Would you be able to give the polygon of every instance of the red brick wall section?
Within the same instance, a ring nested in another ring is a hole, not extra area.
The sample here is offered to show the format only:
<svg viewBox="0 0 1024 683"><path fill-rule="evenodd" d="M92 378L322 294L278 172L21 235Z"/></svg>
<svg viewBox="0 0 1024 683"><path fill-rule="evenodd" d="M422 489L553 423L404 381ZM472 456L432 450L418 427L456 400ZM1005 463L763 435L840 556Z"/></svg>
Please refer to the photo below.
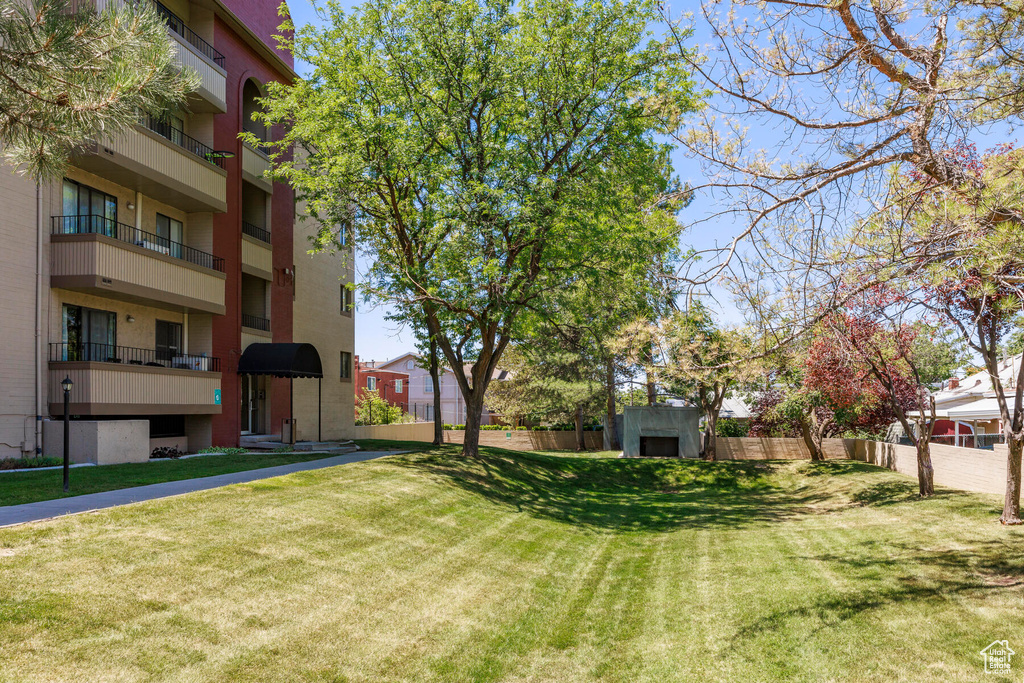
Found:
<svg viewBox="0 0 1024 683"><path fill-rule="evenodd" d="M240 432L240 383L236 368L240 357L241 249L241 164L242 144L238 137L242 127L242 88L250 77L260 83L287 78L260 57L218 17L215 26L215 47L224 54L227 73L227 112L214 118L214 149L235 152L234 158L226 159L227 179L227 213L214 215L213 252L226 260L226 315L213 317L213 354L222 359L222 413L213 417L213 444L221 446L237 446ZM293 241L294 205L293 193L287 185L275 184L272 199L271 226L273 253L274 279L271 285L271 323L274 342L292 342L293 277L284 270L294 271ZM271 423L273 432L278 433L282 418L287 417L289 406L288 380L274 379L271 386ZM276 7L263 1L239 0L232 8L243 18L268 14L276 17ZM295 390L302 391L301 380Z"/></svg>
<svg viewBox="0 0 1024 683"><path fill-rule="evenodd" d="M409 378L408 373L384 370L362 366L356 356L353 382L355 401L359 401L367 387L367 379L372 376L377 378L377 388L376 393L384 400L393 405L397 405L408 411L409 403ZM395 380L403 380L402 392L395 392Z"/></svg>
<svg viewBox="0 0 1024 683"><path fill-rule="evenodd" d="M289 66L294 68L293 56L289 52L277 49L277 42L273 36L281 34L279 27L285 18L279 15L280 0L222 0L225 6L264 42L268 46L274 49ZM218 44L217 49L226 54Z"/></svg>

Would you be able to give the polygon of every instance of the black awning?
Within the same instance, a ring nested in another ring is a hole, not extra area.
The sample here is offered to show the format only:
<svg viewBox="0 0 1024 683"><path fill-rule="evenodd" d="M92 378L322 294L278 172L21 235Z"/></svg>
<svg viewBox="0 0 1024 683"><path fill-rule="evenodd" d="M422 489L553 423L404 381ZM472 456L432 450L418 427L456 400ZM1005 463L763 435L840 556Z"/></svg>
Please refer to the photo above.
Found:
<svg viewBox="0 0 1024 683"><path fill-rule="evenodd" d="M248 346L241 355L238 366L238 374L259 375L268 375L287 378L322 378L323 374L321 360L315 347L307 343L255 343Z"/></svg>

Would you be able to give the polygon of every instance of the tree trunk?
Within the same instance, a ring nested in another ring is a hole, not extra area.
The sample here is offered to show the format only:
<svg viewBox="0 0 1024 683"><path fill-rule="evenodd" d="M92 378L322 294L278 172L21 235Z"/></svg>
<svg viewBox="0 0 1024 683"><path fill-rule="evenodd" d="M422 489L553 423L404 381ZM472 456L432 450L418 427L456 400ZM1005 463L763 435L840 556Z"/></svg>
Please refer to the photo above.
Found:
<svg viewBox="0 0 1024 683"><path fill-rule="evenodd" d="M577 445L576 451L581 452L586 450L583 427L583 404L578 404L575 416L575 426Z"/></svg>
<svg viewBox="0 0 1024 683"><path fill-rule="evenodd" d="M479 444L481 420L481 415L483 407L483 391L473 391L466 398L466 414L463 455L467 457L479 458Z"/></svg>
<svg viewBox="0 0 1024 683"><path fill-rule="evenodd" d="M707 414L705 429L705 438L703 458L707 461L715 461L717 457L716 428L717 422L717 415L712 411Z"/></svg>
<svg viewBox="0 0 1024 683"><path fill-rule="evenodd" d="M1024 450L1024 437L1018 434L1007 436L1008 457L1007 466L1007 480L1003 511L1000 520L1003 525L1019 525L1023 523L1020 514L1021 480L1022 454Z"/></svg>
<svg viewBox="0 0 1024 683"><path fill-rule="evenodd" d="M606 413L609 447L613 450L618 450L620 447L616 426L615 384L614 362L609 358L606 367L606 379L607 401Z"/></svg>
<svg viewBox="0 0 1024 683"><path fill-rule="evenodd" d="M431 336L430 341L429 371L431 379L433 392L434 436L433 445L441 445L444 439L443 426L443 417L441 413L441 400L439 374L438 359L438 352L436 340Z"/></svg>
<svg viewBox="0 0 1024 683"><path fill-rule="evenodd" d="M655 382L648 380L646 384L647 398L649 406L654 406L657 401L657 393L656 386Z"/></svg>
<svg viewBox="0 0 1024 683"><path fill-rule="evenodd" d="M919 495L922 497L927 497L934 494L934 476L930 453L929 441L918 436L916 446L917 456L919 487Z"/></svg>
<svg viewBox="0 0 1024 683"><path fill-rule="evenodd" d="M812 427L810 423L810 418L806 415L802 415L799 421L802 437L809 450L811 460L816 462L825 460L820 448L820 444L816 441L812 432Z"/></svg>

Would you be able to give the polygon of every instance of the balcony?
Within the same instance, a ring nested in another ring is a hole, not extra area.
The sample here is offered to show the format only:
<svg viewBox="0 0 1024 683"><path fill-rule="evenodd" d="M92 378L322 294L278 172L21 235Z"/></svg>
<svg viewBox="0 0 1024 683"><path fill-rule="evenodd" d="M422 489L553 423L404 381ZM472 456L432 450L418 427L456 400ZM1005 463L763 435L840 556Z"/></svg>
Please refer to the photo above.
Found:
<svg viewBox="0 0 1024 683"><path fill-rule="evenodd" d="M145 117L143 121L120 137L100 142L86 143L75 156L73 163L78 167L188 212L226 212L226 174L222 154L167 124L151 117Z"/></svg>
<svg viewBox="0 0 1024 683"><path fill-rule="evenodd" d="M58 216L52 218L51 237L51 286L94 294L105 297L173 310L192 311L220 314L225 313L225 280L223 259L153 234L97 216Z"/></svg>
<svg viewBox="0 0 1024 683"><path fill-rule="evenodd" d="M50 343L48 393L51 414L63 414L63 394L60 383L67 375L74 383L70 405L70 414L78 415L220 414L221 410L220 394L221 384L220 361L216 358L102 344Z"/></svg>
<svg viewBox="0 0 1024 683"><path fill-rule="evenodd" d="M267 281L273 281L273 254L270 242L270 236L269 232L243 222L243 236L241 247L242 272Z"/></svg>
<svg viewBox="0 0 1024 683"><path fill-rule="evenodd" d="M241 316L241 326L248 329L266 333L268 336L271 330L270 324L270 320L259 316L242 313Z"/></svg>
<svg viewBox="0 0 1024 683"><path fill-rule="evenodd" d="M270 232L264 229L244 221L242 223L242 231L244 235L247 235L259 241L269 245L271 244L271 236Z"/></svg>
<svg viewBox="0 0 1024 683"><path fill-rule="evenodd" d="M178 63L184 67L191 68L200 76L201 82L198 91L189 97L189 109L194 112L226 113L226 82L225 57L208 42L191 29L183 20L160 2L153 0L153 4L168 26L175 50ZM97 0L96 4L98 12L110 5L122 6L126 0Z"/></svg>
<svg viewBox="0 0 1024 683"><path fill-rule="evenodd" d="M253 184L268 193L273 193L273 184L263 175L272 168L269 158L261 151L255 150L247 144L242 144L242 175L244 180Z"/></svg>

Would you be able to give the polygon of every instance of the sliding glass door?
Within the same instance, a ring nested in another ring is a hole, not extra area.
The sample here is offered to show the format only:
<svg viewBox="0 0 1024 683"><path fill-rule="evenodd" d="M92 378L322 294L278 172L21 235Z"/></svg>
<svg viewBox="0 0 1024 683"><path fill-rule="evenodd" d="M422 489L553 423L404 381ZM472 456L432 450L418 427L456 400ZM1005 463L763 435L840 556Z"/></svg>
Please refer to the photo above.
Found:
<svg viewBox="0 0 1024 683"><path fill-rule="evenodd" d="M107 361L118 361L116 343L116 313L65 304L63 308L63 324L64 360Z"/></svg>
<svg viewBox="0 0 1024 683"><path fill-rule="evenodd" d="M117 213L117 201L115 197L68 179L64 179L63 186L62 213L63 217L63 233L95 233L116 236Z"/></svg>

